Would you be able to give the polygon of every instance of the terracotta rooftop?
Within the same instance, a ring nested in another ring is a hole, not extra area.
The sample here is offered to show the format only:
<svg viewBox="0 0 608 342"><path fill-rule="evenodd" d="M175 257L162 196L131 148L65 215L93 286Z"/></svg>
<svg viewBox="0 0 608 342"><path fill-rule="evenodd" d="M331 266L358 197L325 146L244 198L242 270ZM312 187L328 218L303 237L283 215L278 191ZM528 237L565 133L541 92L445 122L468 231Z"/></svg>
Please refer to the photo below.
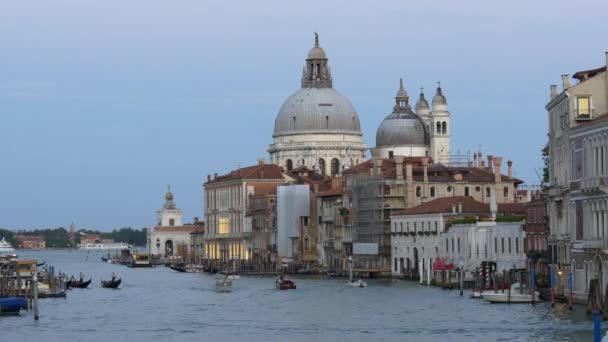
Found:
<svg viewBox="0 0 608 342"><path fill-rule="evenodd" d="M606 71L606 66L604 66L598 68L580 71L577 72L571 77L580 81L583 81L589 78L591 78L600 73L604 71Z"/></svg>
<svg viewBox="0 0 608 342"><path fill-rule="evenodd" d="M490 168L484 167L459 167L447 166L440 164L434 164L429 166L427 171L429 182L455 182L457 178L462 177L462 181L469 182L476 182L493 183L495 178L494 172ZM406 173L406 164L409 163L413 164L412 173L414 181L423 181L424 177L424 173L421 160L421 157L409 157L404 160L402 173L405 179ZM383 159L381 167L382 174L385 179L396 179L396 165L393 159ZM372 166L372 161L368 160L345 171L344 173L358 173L363 172L368 173ZM516 178L509 178L508 175L501 174L502 181L512 181L518 185L524 182Z"/></svg>
<svg viewBox="0 0 608 342"><path fill-rule="evenodd" d="M343 193L343 188L341 187L335 187L321 192L316 196L321 197L341 196Z"/></svg>
<svg viewBox="0 0 608 342"><path fill-rule="evenodd" d="M394 212L394 215L412 215L419 214L442 213L452 213L454 205L462 204L462 214L486 214L490 213L490 205L474 200L474 198L469 196L451 196L449 197L439 198L419 205L414 207ZM508 214L523 214L526 212L523 204L519 203L506 203L502 204L498 204L498 212Z"/></svg>
<svg viewBox="0 0 608 342"><path fill-rule="evenodd" d="M224 182L236 180L252 179L259 180L284 180L285 176L283 173L283 169L279 165L273 164L266 164L260 163L256 165L240 168L232 171L227 174L215 177L204 184Z"/></svg>

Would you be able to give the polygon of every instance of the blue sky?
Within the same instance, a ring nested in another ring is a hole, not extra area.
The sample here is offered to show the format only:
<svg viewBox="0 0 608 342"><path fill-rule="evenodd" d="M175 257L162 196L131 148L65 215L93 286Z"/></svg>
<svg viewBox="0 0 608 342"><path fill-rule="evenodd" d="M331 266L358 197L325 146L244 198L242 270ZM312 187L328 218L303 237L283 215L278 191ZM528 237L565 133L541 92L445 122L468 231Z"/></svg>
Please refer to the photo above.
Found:
<svg viewBox="0 0 608 342"><path fill-rule="evenodd" d="M222 173L267 156L276 112L284 100L298 88L303 62L316 30L330 60L335 88L348 97L359 113L366 143L373 147L377 125L390 112L400 76L413 99L423 85L429 99L440 80L452 115L452 151L474 151L481 145L484 152L514 160L515 175L530 183L539 183L534 170L543 167L539 152L546 140L546 105L550 84L561 84L560 74L601 66L605 61L608 3L604 1L337 1L262 1L56 0L34 1L4 1L0 6L0 123L0 227L23 228L67 226L73 221L80 227L106 230L126 226L151 226L155 221L155 210L162 205L166 184L171 184L176 204L183 209L186 223L202 213L202 185L208 173Z"/></svg>

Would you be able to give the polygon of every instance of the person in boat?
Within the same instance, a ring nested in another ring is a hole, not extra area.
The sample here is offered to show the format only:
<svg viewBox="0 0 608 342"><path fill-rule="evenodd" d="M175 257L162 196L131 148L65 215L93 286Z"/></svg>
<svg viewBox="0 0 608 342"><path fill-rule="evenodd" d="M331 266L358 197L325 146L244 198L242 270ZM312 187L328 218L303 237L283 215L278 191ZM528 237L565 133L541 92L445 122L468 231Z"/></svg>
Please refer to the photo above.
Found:
<svg viewBox="0 0 608 342"><path fill-rule="evenodd" d="M70 282L74 282L75 280L74 276L72 275L70 278Z"/></svg>
<svg viewBox="0 0 608 342"><path fill-rule="evenodd" d="M111 281L114 282L116 281L116 275L113 271L112 274L112 276Z"/></svg>
<svg viewBox="0 0 608 342"><path fill-rule="evenodd" d="M84 275L81 271L79 275L80 279L79 278L81 284L82 283L84 282Z"/></svg>

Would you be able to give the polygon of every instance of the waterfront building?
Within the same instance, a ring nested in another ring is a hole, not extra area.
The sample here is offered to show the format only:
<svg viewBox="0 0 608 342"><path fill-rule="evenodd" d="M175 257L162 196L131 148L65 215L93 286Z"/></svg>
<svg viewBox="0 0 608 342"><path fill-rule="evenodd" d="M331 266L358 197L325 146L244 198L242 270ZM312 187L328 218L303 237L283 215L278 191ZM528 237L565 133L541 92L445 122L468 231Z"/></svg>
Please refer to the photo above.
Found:
<svg viewBox="0 0 608 342"><path fill-rule="evenodd" d="M395 155L392 159L381 158L378 149L372 149L372 159L343 172L345 190L351 203L351 221L353 236L353 253L355 257L355 268L357 272L391 274L391 235L390 216L398 211L416 206L442 197L461 196L470 197L482 203L489 203L493 193L497 194L495 198L497 203L515 203L517 186L523 182L512 176L512 163L508 163L508 176L501 173L502 158L488 156L488 168L482 163L473 163L466 167L430 163L430 157L407 157Z"/></svg>
<svg viewBox="0 0 608 342"><path fill-rule="evenodd" d="M100 243L102 240L101 236L97 234L88 234L81 232L80 235L80 244L82 245L89 244L93 244Z"/></svg>
<svg viewBox="0 0 608 342"><path fill-rule="evenodd" d="M606 52L604 65L598 68L576 72L572 78L578 82L570 85L569 75L562 75L562 92L558 93L557 85L551 85L551 99L547 105L549 130L549 188L547 194L547 209L550 228L549 244L552 262L558 272L558 295L567 293L568 275L571 271L573 275L573 291L575 300L584 302L589 295L589 286L593 282L599 286L599 292L603 299L608 281L608 255L604 252L608 245L608 138L608 57Z"/></svg>
<svg viewBox="0 0 608 342"><path fill-rule="evenodd" d="M303 165L312 170L317 170L324 175L338 175L345 169L361 162L365 159L367 147L363 142L358 114L349 100L333 88L333 80L325 51L319 44L318 37L315 33L315 40L313 48L309 51L305 64L301 81L301 88L286 99L276 116L273 137L273 141L268 150L271 162L283 167L286 172Z"/></svg>
<svg viewBox="0 0 608 342"><path fill-rule="evenodd" d="M448 164L450 160L450 114L447 110L447 101L440 86L437 87L436 93L432 100L432 111L431 111L422 91L416 104L414 113L409 103L409 97L401 79L400 86L395 98L395 104L392 112L379 125L376 135L376 145L380 158L391 158L398 155L408 157L429 157L436 163Z"/></svg>
<svg viewBox="0 0 608 342"><path fill-rule="evenodd" d="M257 165L239 168L224 175L208 176L207 181L204 185L205 221L206 227L204 235L205 247L205 255L208 265L216 268L227 267L232 260L237 260L240 267L252 267L251 260L253 256L252 233L252 220L246 216L251 195L272 189L293 179L284 174L282 168L274 164L267 164L260 160Z"/></svg>
<svg viewBox="0 0 608 342"><path fill-rule="evenodd" d="M15 238L18 242L18 248L25 249L45 249L46 245L44 237L36 235L15 235Z"/></svg>
<svg viewBox="0 0 608 342"><path fill-rule="evenodd" d="M251 241L252 247L252 262L254 270L263 271L274 271L278 262L277 255L277 244L276 240L277 232L277 187L272 187L262 188L258 187L249 197L246 218L246 225L249 225L252 233L252 237Z"/></svg>
<svg viewBox="0 0 608 342"><path fill-rule="evenodd" d="M453 260L464 250L467 243L468 236L461 240L460 233L456 240L449 239L450 245L442 249L450 253L441 253L444 240L453 223L483 220L491 218L490 204L480 202L469 196L453 196L436 199L411 208L395 212L390 218L391 230L391 260L393 260L392 275L398 277L417 278L421 274L420 264L422 260L422 274L425 274L439 256ZM523 204L515 203L502 203L497 205L497 213L499 221L509 218L520 221L525 217L525 208ZM485 245L482 250L484 257L488 254ZM481 264L467 265L469 270ZM477 262L475 258L470 262ZM522 248L520 253L524 253Z"/></svg>
<svg viewBox="0 0 608 342"><path fill-rule="evenodd" d="M165 195L165 202L162 208L157 211L157 225L150 230L148 240L150 253L156 255L166 258L177 256L185 258L190 254L191 234L197 230L196 225L184 225L182 222L182 212L175 204L173 200L174 196L169 188Z"/></svg>
<svg viewBox="0 0 608 342"><path fill-rule="evenodd" d="M199 221L199 217L194 217L194 221L193 223L195 230L190 233L190 249L189 254L191 258L191 262L194 264L202 265L204 260L205 255L204 250L204 236L205 226L204 222Z"/></svg>
<svg viewBox="0 0 608 342"><path fill-rule="evenodd" d="M346 227L349 221L349 212L343 202L344 193L341 181L341 178L332 178L330 182L329 189L322 191L317 194L320 221L318 246L317 249L319 253L319 266L325 270L338 273L347 270L346 259L350 256L349 249L352 243L352 239L351 230Z"/></svg>

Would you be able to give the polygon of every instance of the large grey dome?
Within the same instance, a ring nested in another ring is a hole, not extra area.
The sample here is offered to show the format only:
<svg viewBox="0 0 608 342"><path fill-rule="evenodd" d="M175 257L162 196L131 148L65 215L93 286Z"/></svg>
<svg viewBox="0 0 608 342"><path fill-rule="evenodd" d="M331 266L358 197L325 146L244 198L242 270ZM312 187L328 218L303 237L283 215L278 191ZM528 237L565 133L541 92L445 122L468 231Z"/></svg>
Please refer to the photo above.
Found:
<svg viewBox="0 0 608 342"><path fill-rule="evenodd" d="M348 99L332 88L326 87L323 88L307 87L297 91L286 100L280 109L275 120L275 124L274 135L320 133L345 133L358 135L362 135L360 127L359 116Z"/></svg>
<svg viewBox="0 0 608 342"><path fill-rule="evenodd" d="M384 119L378 128L376 135L376 147L389 146L430 146L430 141L429 134L425 124L419 116L411 112L407 113L392 113Z"/></svg>
<svg viewBox="0 0 608 342"><path fill-rule="evenodd" d="M396 102L393 112L384 119L378 128L376 135L376 147L391 146L430 146L430 141L429 133L423 120L417 114L413 113L408 102L409 98L404 88L402 80L400 80L400 87L395 98Z"/></svg>

